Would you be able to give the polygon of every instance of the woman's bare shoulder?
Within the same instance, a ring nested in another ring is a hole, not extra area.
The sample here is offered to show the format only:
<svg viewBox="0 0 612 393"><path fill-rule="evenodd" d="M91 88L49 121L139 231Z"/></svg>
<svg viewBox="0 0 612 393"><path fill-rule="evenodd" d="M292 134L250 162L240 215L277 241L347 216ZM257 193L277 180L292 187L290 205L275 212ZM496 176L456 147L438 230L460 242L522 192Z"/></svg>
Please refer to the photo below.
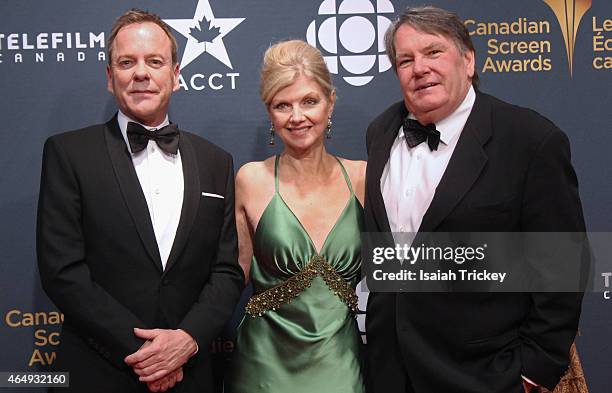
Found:
<svg viewBox="0 0 612 393"><path fill-rule="evenodd" d="M244 187L248 187L252 185L261 185L262 182L265 182L274 176L274 157L270 157L262 161L254 161L244 164L238 171L236 175L236 183Z"/></svg>
<svg viewBox="0 0 612 393"><path fill-rule="evenodd" d="M367 164L367 162L363 160L351 160L339 157L339 158L351 177L354 178L360 179L364 177Z"/></svg>

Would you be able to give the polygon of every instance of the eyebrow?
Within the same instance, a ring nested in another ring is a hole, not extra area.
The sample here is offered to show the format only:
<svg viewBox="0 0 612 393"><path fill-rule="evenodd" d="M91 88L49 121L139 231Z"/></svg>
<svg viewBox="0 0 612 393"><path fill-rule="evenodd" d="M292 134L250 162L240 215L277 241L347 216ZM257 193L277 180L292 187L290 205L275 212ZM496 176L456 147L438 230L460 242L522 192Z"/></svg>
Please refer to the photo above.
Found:
<svg viewBox="0 0 612 393"><path fill-rule="evenodd" d="M154 53L145 54L144 56L145 58L156 57L165 57L163 53L159 52L152 52ZM116 56L119 57L138 57L138 55L134 55L133 52L127 52L123 53L117 53Z"/></svg>
<svg viewBox="0 0 612 393"><path fill-rule="evenodd" d="M443 49L447 48L447 44L440 42L436 42L428 45L421 49L422 52L427 52L433 49ZM396 56L396 58L407 57L411 57L412 55L408 53L404 52L398 52Z"/></svg>
<svg viewBox="0 0 612 393"><path fill-rule="evenodd" d="M301 100L309 98L315 98L320 99L325 96L319 93L320 92L313 91L309 91L300 97L299 100ZM292 101L292 99L282 98L274 98L269 102L273 103Z"/></svg>
<svg viewBox="0 0 612 393"><path fill-rule="evenodd" d="M428 45L424 48L424 51L428 51L433 49L437 49L446 48L447 46L447 45L441 42L435 42L437 43L432 43Z"/></svg>

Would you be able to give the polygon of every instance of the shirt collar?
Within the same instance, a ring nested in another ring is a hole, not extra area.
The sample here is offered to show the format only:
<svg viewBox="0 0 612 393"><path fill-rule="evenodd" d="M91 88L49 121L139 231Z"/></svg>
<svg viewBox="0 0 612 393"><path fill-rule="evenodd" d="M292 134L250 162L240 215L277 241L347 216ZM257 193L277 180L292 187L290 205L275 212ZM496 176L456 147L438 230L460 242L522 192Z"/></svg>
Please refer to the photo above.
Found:
<svg viewBox="0 0 612 393"><path fill-rule="evenodd" d="M476 96L473 86L470 87L464 99L457 109L448 116L435 124L436 128L440 133L440 141L446 145L461 132L468 118L474 104ZM417 120L412 113L410 113L409 118ZM404 132L400 132L398 137L404 137Z"/></svg>
<svg viewBox="0 0 612 393"><path fill-rule="evenodd" d="M155 130L170 124L167 114L163 121L158 125L154 127L147 126L132 119L123 113L119 109L117 117L118 124L123 138L128 148L131 152L129 141L127 137L127 128L128 122L133 122L139 124L145 128L150 131Z"/></svg>

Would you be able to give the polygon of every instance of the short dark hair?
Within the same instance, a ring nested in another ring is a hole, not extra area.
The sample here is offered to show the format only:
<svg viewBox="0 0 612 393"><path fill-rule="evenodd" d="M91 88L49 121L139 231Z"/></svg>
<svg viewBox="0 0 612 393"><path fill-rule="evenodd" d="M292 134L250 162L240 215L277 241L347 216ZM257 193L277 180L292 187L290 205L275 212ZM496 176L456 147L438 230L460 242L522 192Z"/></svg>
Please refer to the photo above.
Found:
<svg viewBox="0 0 612 393"><path fill-rule="evenodd" d="M467 29L459 17L455 13L433 6L420 6L418 7L407 7L393 23L388 29L385 35L385 45L386 51L394 71L397 72L395 60L396 58L395 41L396 33L401 26L406 25L425 33L441 35L452 39L461 54L471 50L475 55L475 50L471 39ZM475 68L472 80L472 84L476 89L479 84L479 78Z"/></svg>
<svg viewBox="0 0 612 393"><path fill-rule="evenodd" d="M114 23L107 41L108 63L110 66L112 62L113 44L115 39L119 31L123 28L129 25L150 22L159 26L166 34L170 40L171 44L172 66L178 64L177 45L176 39L172 33L169 26L156 14L145 11L135 8L133 8L118 17Z"/></svg>

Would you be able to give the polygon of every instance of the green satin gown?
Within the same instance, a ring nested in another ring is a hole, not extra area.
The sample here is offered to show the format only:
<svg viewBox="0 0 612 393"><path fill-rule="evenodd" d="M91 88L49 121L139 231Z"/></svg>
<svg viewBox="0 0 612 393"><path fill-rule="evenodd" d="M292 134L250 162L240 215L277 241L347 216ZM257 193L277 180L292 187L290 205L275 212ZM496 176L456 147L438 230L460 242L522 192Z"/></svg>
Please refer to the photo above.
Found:
<svg viewBox="0 0 612 393"><path fill-rule="evenodd" d="M275 162L275 193L261 217L253 239L254 253L250 274L253 285L253 296L247 307L247 312L238 329L236 348L225 383L225 393L251 393L255 392L282 393L362 393L364 389L362 380L360 355L361 341L356 321L351 309L356 310L355 287L359 280L361 259L360 252L360 233L363 229L363 209L356 197L345 169L338 160L350 192L349 200L327 237L319 254L303 226L278 193L278 155Z"/></svg>

